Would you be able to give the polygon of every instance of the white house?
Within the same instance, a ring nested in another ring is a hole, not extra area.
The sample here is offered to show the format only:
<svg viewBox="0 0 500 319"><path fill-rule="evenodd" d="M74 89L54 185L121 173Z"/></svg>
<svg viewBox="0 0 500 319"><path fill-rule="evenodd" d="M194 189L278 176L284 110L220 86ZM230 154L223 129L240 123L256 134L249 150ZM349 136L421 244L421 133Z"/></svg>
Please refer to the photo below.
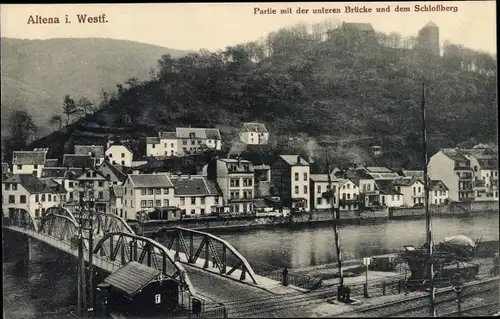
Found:
<svg viewBox="0 0 500 319"><path fill-rule="evenodd" d="M193 175L183 176L176 176L172 175L171 180L174 186L174 195L178 206L186 216L207 215L218 212L218 207L222 206L222 193L215 182L208 180L206 176Z"/></svg>
<svg viewBox="0 0 500 319"><path fill-rule="evenodd" d="M110 203L111 213L121 217L124 217L123 205L124 187L125 186L119 185L113 185L110 189Z"/></svg>
<svg viewBox="0 0 500 319"><path fill-rule="evenodd" d="M131 165L133 158L133 152L125 145L119 141L117 141L110 144L105 153L106 158L113 164L119 165L127 167L131 167Z"/></svg>
<svg viewBox="0 0 500 319"><path fill-rule="evenodd" d="M344 179L339 182L338 193L339 203L339 207L341 211L348 210L359 210L359 197L360 191L358 186L352 181L348 179Z"/></svg>
<svg viewBox="0 0 500 319"><path fill-rule="evenodd" d="M67 192L65 198L64 203L70 203L75 202L78 198L78 193L75 193L78 183L75 179L83 173L83 168L65 167L44 167L42 173L41 180L47 179L51 179L62 185Z"/></svg>
<svg viewBox="0 0 500 319"><path fill-rule="evenodd" d="M454 201L470 201L474 199L473 178L473 171L470 165L470 161L457 149L452 149L446 148L440 150L429 159L428 169L430 180L441 180L447 187L449 191L449 198Z"/></svg>
<svg viewBox="0 0 500 319"><path fill-rule="evenodd" d="M394 181L383 181L381 180L377 182L377 188L379 192L379 197L380 197L379 201L382 206L389 207L399 207L403 206L403 194L397 190L394 186Z"/></svg>
<svg viewBox="0 0 500 319"><path fill-rule="evenodd" d="M221 136L219 130L215 128L189 128L176 128L176 132L160 132L158 137L150 137L146 138L146 152L147 156L181 156L189 154L195 154L201 152L206 149L211 149L220 150L222 146Z"/></svg>
<svg viewBox="0 0 500 319"><path fill-rule="evenodd" d="M416 205L424 205L424 198L425 194L423 182L416 178L402 178L394 180L393 184L396 191L403 195L403 201L402 206L407 207L413 207Z"/></svg>
<svg viewBox="0 0 500 319"><path fill-rule="evenodd" d="M44 167L46 159L46 155L47 151L13 151L12 168L13 174L32 174L38 177L41 177L41 172Z"/></svg>
<svg viewBox="0 0 500 319"><path fill-rule="evenodd" d="M448 199L449 195L448 189L447 187L442 181L438 180L431 180L429 183L429 204L432 205L441 205L446 203Z"/></svg>
<svg viewBox="0 0 500 319"><path fill-rule="evenodd" d="M271 165L271 180L280 193L283 201L287 207L301 211L309 211L311 207L310 202L310 196L309 192L310 182L309 178L310 174L310 164L298 155L280 155L278 159Z"/></svg>
<svg viewBox="0 0 500 319"><path fill-rule="evenodd" d="M74 148L74 153L80 155L89 155L90 157L94 162L94 166L98 166L104 162L105 156L104 147L101 145L75 145Z"/></svg>
<svg viewBox="0 0 500 319"><path fill-rule="evenodd" d="M40 218L42 213L48 208L59 205L64 199L66 191L63 186L51 180L43 181L32 174L16 174L2 181L2 208L5 215L11 209L24 209L28 211L34 219Z"/></svg>
<svg viewBox="0 0 500 319"><path fill-rule="evenodd" d="M123 185L123 217L127 219L136 219L137 212L142 211L151 211L156 207L178 206L178 203L175 197L174 190L174 186L169 177L165 174L129 174Z"/></svg>
<svg viewBox="0 0 500 319"><path fill-rule="evenodd" d="M474 183L473 185L475 201L479 201L498 200L498 155L494 150L487 148L481 148L468 149L461 149L460 152L470 161L470 165L473 170Z"/></svg>
<svg viewBox="0 0 500 319"><path fill-rule="evenodd" d="M178 156L178 148L179 150L177 136L176 132L159 132L158 137L146 137L146 152L147 156Z"/></svg>
<svg viewBox="0 0 500 319"><path fill-rule="evenodd" d="M310 197L311 210L331 210L331 198L325 193L331 190L334 196L332 200L335 208L338 208L339 202L337 197L340 180L333 175L330 176L331 186L328 180L328 174L310 174L310 189L311 199Z"/></svg>
<svg viewBox="0 0 500 319"><path fill-rule="evenodd" d="M251 122L247 123L244 123L239 135L240 135L240 140L246 144L255 145L264 145L268 143L269 139L269 133L265 125L261 123L256 123Z"/></svg>

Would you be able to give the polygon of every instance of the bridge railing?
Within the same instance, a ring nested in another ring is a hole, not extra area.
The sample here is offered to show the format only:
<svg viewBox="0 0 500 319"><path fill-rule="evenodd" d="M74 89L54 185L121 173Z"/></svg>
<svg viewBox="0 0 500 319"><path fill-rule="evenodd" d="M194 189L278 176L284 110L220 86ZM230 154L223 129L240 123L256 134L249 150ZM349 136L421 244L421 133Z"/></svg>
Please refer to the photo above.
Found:
<svg viewBox="0 0 500 319"><path fill-rule="evenodd" d="M278 281L284 285L291 285L302 288L307 289L313 289L318 288L320 283L321 283L321 279L310 276L295 273L288 270L288 268L285 272L285 268L278 267L257 261L253 260L249 260L257 274L264 277L277 281Z"/></svg>

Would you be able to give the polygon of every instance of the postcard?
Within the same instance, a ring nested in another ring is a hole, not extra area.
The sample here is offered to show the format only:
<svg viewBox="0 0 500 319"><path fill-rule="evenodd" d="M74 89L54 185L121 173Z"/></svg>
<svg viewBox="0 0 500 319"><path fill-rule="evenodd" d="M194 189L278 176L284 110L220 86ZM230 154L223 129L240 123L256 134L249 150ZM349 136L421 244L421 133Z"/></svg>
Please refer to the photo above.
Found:
<svg viewBox="0 0 500 319"><path fill-rule="evenodd" d="M221 318L490 316L499 313L499 232L496 1L436 1L358 2L289 2L105 4L0 4L1 64L2 207L4 318L102 317L127 318Z"/></svg>

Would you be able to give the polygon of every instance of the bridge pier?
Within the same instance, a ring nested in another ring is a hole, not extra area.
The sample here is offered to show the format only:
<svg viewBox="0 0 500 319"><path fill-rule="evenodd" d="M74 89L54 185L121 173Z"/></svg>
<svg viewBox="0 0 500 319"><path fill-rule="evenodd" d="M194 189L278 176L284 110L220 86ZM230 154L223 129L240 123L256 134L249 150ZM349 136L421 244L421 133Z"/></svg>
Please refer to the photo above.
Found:
<svg viewBox="0 0 500 319"><path fill-rule="evenodd" d="M33 249L31 241L31 238L27 235L13 231L3 228L3 245L5 261L15 263L16 267L21 270L25 271L29 270L29 264L31 259L33 255Z"/></svg>

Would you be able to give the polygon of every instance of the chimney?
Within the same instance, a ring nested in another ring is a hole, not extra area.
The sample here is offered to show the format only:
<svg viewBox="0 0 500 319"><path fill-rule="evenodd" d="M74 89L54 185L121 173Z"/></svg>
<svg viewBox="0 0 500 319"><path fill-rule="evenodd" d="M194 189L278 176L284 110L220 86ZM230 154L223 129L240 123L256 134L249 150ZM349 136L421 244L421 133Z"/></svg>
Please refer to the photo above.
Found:
<svg viewBox="0 0 500 319"><path fill-rule="evenodd" d="M237 156L238 167L239 166L240 166L241 163L240 156Z"/></svg>
<svg viewBox="0 0 500 319"><path fill-rule="evenodd" d="M193 179L191 177L191 175L192 174L188 173L188 180L189 180Z"/></svg>
<svg viewBox="0 0 500 319"><path fill-rule="evenodd" d="M297 155L297 164L300 164L301 163L300 159L300 155Z"/></svg>

